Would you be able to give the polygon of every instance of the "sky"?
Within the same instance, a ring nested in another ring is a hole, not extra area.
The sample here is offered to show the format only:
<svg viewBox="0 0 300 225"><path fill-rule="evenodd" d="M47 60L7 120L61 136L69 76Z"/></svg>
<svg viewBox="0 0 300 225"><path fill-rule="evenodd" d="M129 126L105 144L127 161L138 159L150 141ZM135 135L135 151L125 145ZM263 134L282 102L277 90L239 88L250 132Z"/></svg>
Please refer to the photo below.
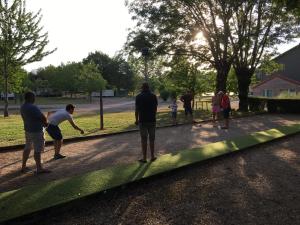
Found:
<svg viewBox="0 0 300 225"><path fill-rule="evenodd" d="M121 50L126 40L128 32L128 28L133 27L134 23L131 19L128 10L125 6L125 0L86 0L82 1L78 0L26 0L26 7L27 11L36 12L41 8L42 19L40 25L44 27L44 31L48 33L49 44L47 49L51 50L57 48L55 52L45 57L42 61L29 64L24 67L28 71L47 66L51 64L58 67L61 63L74 62L78 62L87 57L90 52L101 51L113 57L117 51ZM283 45L279 49L280 54L300 43L299 41Z"/></svg>
<svg viewBox="0 0 300 225"><path fill-rule="evenodd" d="M44 27L44 31L48 33L49 43L47 49L51 50L57 48L55 52L45 57L42 61L29 64L24 67L28 71L42 67L48 66L50 64L57 66L62 63L73 62L77 62L88 56L89 52L100 51L112 56L121 49L126 41L128 32L128 28L133 27L133 22L125 5L125 0L86 0L82 1L78 0L26 0L26 7L27 11L36 12L41 9L42 18L40 25Z"/></svg>

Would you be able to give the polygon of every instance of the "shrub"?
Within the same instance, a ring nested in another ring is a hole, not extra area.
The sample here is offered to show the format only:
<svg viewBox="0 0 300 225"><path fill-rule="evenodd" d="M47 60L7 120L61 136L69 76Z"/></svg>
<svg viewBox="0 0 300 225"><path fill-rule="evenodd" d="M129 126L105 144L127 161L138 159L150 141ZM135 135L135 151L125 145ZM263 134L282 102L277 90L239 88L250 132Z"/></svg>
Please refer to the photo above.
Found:
<svg viewBox="0 0 300 225"><path fill-rule="evenodd" d="M160 97L165 101L167 101L168 97L169 99L170 94L167 90L163 89L161 90L160 91Z"/></svg>
<svg viewBox="0 0 300 225"><path fill-rule="evenodd" d="M263 111L265 108L267 101L265 98L250 97L249 96L248 101L249 110L253 112L259 111Z"/></svg>
<svg viewBox="0 0 300 225"><path fill-rule="evenodd" d="M267 109L269 113L274 113L278 112L276 101L275 99L268 99L267 102Z"/></svg>
<svg viewBox="0 0 300 225"><path fill-rule="evenodd" d="M269 113L300 113L300 99L289 98L287 99L271 98L253 97L249 97L248 100L249 110L252 111L263 111L266 106Z"/></svg>

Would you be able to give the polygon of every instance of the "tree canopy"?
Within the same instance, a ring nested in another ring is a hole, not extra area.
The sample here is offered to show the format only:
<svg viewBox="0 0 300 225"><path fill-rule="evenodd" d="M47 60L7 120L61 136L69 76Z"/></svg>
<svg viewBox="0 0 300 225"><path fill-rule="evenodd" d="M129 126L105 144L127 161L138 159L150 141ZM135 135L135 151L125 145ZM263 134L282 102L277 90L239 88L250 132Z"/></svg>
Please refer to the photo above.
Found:
<svg viewBox="0 0 300 225"><path fill-rule="evenodd" d="M135 85L135 75L133 71L129 65L126 60L124 60L120 55L114 56L116 57L111 58L107 55L101 52L97 51L93 53L90 53L83 61L84 64L91 63L95 64L105 80L107 81L107 85L111 88L116 88L117 90L124 89L128 90L130 91L134 89Z"/></svg>
<svg viewBox="0 0 300 225"><path fill-rule="evenodd" d="M12 68L20 67L29 63L41 60L44 57L52 53L55 49L49 51L45 49L49 42L47 32L44 32L40 25L41 19L41 12L35 13L27 12L25 6L25 0L14 0L10 1L6 0L0 0L0 57L1 73L4 78L5 104L4 116L8 116L8 100L7 95L9 88L9 82L8 81L14 72Z"/></svg>
<svg viewBox="0 0 300 225"><path fill-rule="evenodd" d="M247 101L248 91L252 75L263 57L276 53L275 46L299 36L299 22L293 11L288 7L281 8L283 5L273 0L243 0L239 1L223 0L129 0L127 5L137 23L136 29L129 34L127 44L130 53L133 49L138 49L144 43L152 46L153 51L157 54L163 54L171 56L177 55L184 55L190 58L190 61L195 60L203 64L209 64L216 72L216 90L226 90L226 85L227 77L231 67L233 66L238 82L238 90L241 110L247 110Z"/></svg>

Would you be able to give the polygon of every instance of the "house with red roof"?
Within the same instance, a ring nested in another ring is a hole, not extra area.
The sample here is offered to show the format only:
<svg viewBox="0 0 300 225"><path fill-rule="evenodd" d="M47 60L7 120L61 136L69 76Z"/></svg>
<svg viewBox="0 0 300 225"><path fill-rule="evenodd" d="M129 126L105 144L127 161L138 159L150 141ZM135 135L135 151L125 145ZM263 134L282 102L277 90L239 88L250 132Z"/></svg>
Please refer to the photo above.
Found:
<svg viewBox="0 0 300 225"><path fill-rule="evenodd" d="M283 69L265 77L261 82L251 87L250 90L251 95L256 96L275 97L283 93L290 95L295 95L300 92L300 44L273 59L276 62L283 65Z"/></svg>

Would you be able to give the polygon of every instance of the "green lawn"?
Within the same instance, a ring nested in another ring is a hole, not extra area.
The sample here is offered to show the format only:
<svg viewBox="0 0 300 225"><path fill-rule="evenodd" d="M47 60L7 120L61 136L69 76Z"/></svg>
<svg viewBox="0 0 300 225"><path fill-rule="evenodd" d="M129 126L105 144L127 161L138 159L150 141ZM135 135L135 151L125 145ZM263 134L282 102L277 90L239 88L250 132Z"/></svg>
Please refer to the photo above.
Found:
<svg viewBox="0 0 300 225"><path fill-rule="evenodd" d="M134 124L135 119L134 112L123 112L119 113L108 113L104 114L104 124L105 130L99 131L100 123L99 115L94 114L84 115L74 115L74 119L77 124L86 131L86 135L92 135L105 133L109 133L128 130L138 128ZM10 115L8 118L0 117L0 146L7 146L19 144L24 144L24 138L23 123L20 115ZM160 126L171 124L171 119L170 115L169 110L163 110L158 112L157 119L157 125ZM65 139L66 138L75 137L80 135L78 131L74 130L68 122L63 122L60 126L62 130ZM209 117L211 112L205 111L200 111L196 110L195 113L195 117L198 121ZM178 115L178 119L180 123L184 122L184 116L183 111L179 111ZM46 135L46 140L50 140L49 136Z"/></svg>

